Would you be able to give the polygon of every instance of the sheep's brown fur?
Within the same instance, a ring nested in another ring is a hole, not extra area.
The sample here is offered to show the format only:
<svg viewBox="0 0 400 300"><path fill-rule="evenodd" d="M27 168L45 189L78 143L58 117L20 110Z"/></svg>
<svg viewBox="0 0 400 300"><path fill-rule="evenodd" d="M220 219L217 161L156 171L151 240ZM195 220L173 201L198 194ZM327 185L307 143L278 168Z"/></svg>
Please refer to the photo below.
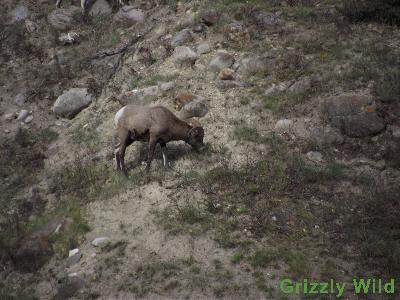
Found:
<svg viewBox="0 0 400 300"><path fill-rule="evenodd" d="M166 108L161 106L149 107L133 105L127 105L119 110L115 116L115 122L117 129L117 133L119 141L119 146L115 153L117 168L127 174L124 162L126 147L136 141L144 141L149 143L149 149L146 169L149 171L155 148L157 144L161 145L164 163L164 168L168 165L167 161L166 144L170 141L183 140L197 150L201 150L205 147L203 142L204 130L197 121L185 121L178 118L170 111Z"/></svg>

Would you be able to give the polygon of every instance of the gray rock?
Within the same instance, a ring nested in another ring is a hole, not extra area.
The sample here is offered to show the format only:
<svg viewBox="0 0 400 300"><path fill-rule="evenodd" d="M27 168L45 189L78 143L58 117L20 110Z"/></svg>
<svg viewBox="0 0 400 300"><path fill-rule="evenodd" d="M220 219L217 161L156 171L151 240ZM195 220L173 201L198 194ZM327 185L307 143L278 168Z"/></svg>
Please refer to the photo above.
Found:
<svg viewBox="0 0 400 300"><path fill-rule="evenodd" d="M174 89L175 87L175 82L171 81L172 82L167 82L159 83L159 88L162 92L166 92Z"/></svg>
<svg viewBox="0 0 400 300"><path fill-rule="evenodd" d="M92 95L88 93L87 88L72 88L58 97L56 101L53 106L53 111L56 115L64 117L71 119L72 118L91 103L92 99Z"/></svg>
<svg viewBox="0 0 400 300"><path fill-rule="evenodd" d="M79 275L75 274L72 275L74 276L69 276L63 279L58 289L57 294L55 298L58 300L67 299L72 297L77 294L79 290L85 286L85 280L80 277Z"/></svg>
<svg viewBox="0 0 400 300"><path fill-rule="evenodd" d="M214 58L213 57L209 63L209 68L211 71L216 73L221 71L221 70L225 68L229 68L233 65L234 61L234 60L233 56L228 53L224 51L221 51L217 53L217 54Z"/></svg>
<svg viewBox="0 0 400 300"><path fill-rule="evenodd" d="M381 132L385 129L385 124L383 119L377 115L372 97L360 95L341 95L343 96L330 97L321 102L320 109L321 113L330 121L331 125L337 128L350 137L364 137L374 135Z"/></svg>
<svg viewBox="0 0 400 300"><path fill-rule="evenodd" d="M287 131L291 129L293 125L293 121L288 119L281 119L280 121L279 119L275 125L275 130L280 131Z"/></svg>
<svg viewBox="0 0 400 300"><path fill-rule="evenodd" d="M193 66L196 61L198 57L198 55L192 50L188 47L184 46L179 46L177 47L176 47L172 56L172 59L174 63L180 66Z"/></svg>
<svg viewBox="0 0 400 300"><path fill-rule="evenodd" d="M264 96L273 96L278 94L286 90L287 88L287 84L285 83L281 83L279 84L272 84L272 86L267 89L264 94L266 95Z"/></svg>
<svg viewBox="0 0 400 300"><path fill-rule="evenodd" d="M11 22L13 23L17 22L22 21L28 18L29 14L29 11L27 7L23 5L19 5L13 9L10 13L11 17Z"/></svg>
<svg viewBox="0 0 400 300"><path fill-rule="evenodd" d="M291 85L288 90L291 92L296 93L302 93L308 91L310 88L311 90L311 79L309 78L305 78L303 79L298 81Z"/></svg>
<svg viewBox="0 0 400 300"><path fill-rule="evenodd" d="M4 120L9 122L13 120L14 118L15 120L16 114L14 113L9 113L4 115Z"/></svg>
<svg viewBox="0 0 400 300"><path fill-rule="evenodd" d="M25 104L26 100L26 96L23 94L20 94L16 95L14 99L14 103L19 106L23 106Z"/></svg>
<svg viewBox="0 0 400 300"><path fill-rule="evenodd" d="M211 51L211 48L209 43L203 43L197 46L197 54L200 55L208 53Z"/></svg>
<svg viewBox="0 0 400 300"><path fill-rule="evenodd" d="M33 117L32 115L28 115L24 121L24 123L29 124L31 121L32 123Z"/></svg>
<svg viewBox="0 0 400 300"><path fill-rule="evenodd" d="M309 151L306 155L308 159L314 162L322 162L323 158L322 159L322 154L319 152L313 151Z"/></svg>
<svg viewBox="0 0 400 300"><path fill-rule="evenodd" d="M26 19L25 22L25 26L28 32L31 33L32 33L37 30L37 24L28 19Z"/></svg>
<svg viewBox="0 0 400 300"><path fill-rule="evenodd" d="M254 12L251 17L251 21L255 24L261 29L265 29L269 27L273 27L281 24L282 22L280 18L275 14L258 11L259 12Z"/></svg>
<svg viewBox="0 0 400 300"><path fill-rule="evenodd" d="M174 36L171 41L171 46L175 48L175 47L184 45L189 42L193 40L192 34L191 33L189 29L183 29Z"/></svg>
<svg viewBox="0 0 400 300"><path fill-rule="evenodd" d="M180 116L182 119L186 119L194 117L203 117L207 114L209 110L208 107L203 101L199 100L195 100L186 104L181 108L180 112Z"/></svg>
<svg viewBox="0 0 400 300"><path fill-rule="evenodd" d="M91 244L96 247L101 247L107 244L108 242L109 244L110 238L106 237L98 237L93 240Z"/></svg>
<svg viewBox="0 0 400 300"><path fill-rule="evenodd" d="M218 22L220 17L220 13L212 9L207 11L206 11L202 13L201 17L201 21L208 26L211 26Z"/></svg>
<svg viewBox="0 0 400 300"><path fill-rule="evenodd" d="M71 267L73 265L77 264L80 260L82 256L82 253L78 250L80 249L74 249L70 251L69 252L69 256L66 261L66 265L67 267Z"/></svg>
<svg viewBox="0 0 400 300"><path fill-rule="evenodd" d="M58 39L61 44L66 45L71 44L75 44L79 43L79 37L80 37L79 33L75 32L69 32L67 33L61 34Z"/></svg>
<svg viewBox="0 0 400 300"><path fill-rule="evenodd" d="M107 1L103 0L96 0L95 2L90 9L89 13L91 16L106 15L111 15L112 13L112 9Z"/></svg>
<svg viewBox="0 0 400 300"><path fill-rule="evenodd" d="M120 104L125 105L131 104L142 105L147 105L151 103L152 101L156 100L159 94L159 90L158 86L150 86L152 87L148 87L140 89L136 89L122 94L117 97L117 101L118 100Z"/></svg>
<svg viewBox="0 0 400 300"><path fill-rule="evenodd" d="M375 113L370 113L364 112L359 114L351 116L343 117L342 120L342 129L345 134L350 137L364 137L374 135L379 133L385 129L385 124L382 118Z"/></svg>
<svg viewBox="0 0 400 300"><path fill-rule="evenodd" d="M78 14L81 14L81 10L79 7L73 6L68 7L70 8L61 9L57 9L50 13L48 17L48 22L49 20L50 25L59 30L67 30L72 27L73 24L75 23L74 16Z"/></svg>
<svg viewBox="0 0 400 300"><path fill-rule="evenodd" d="M327 126L322 128L320 127L313 128L311 131L311 138L318 146L331 145L339 145L343 144L345 140L342 134L341 134L336 130L329 126Z"/></svg>
<svg viewBox="0 0 400 300"><path fill-rule="evenodd" d="M393 138L398 139L400 139L400 127L396 126L392 126L391 129Z"/></svg>
<svg viewBox="0 0 400 300"><path fill-rule="evenodd" d="M26 121L24 120L28 117L29 113L27 110L21 110L18 115L17 120L19 121L23 121L21 122Z"/></svg>
<svg viewBox="0 0 400 300"><path fill-rule="evenodd" d="M133 25L137 23L143 23L145 19L145 15L144 11L140 9L136 9L132 6L124 6L119 9L119 10L114 16L114 21L128 24L129 25Z"/></svg>
<svg viewBox="0 0 400 300"><path fill-rule="evenodd" d="M259 74L263 75L268 71L269 67L269 59L264 57L249 57L247 58L243 58L240 63L240 72L247 76L251 75L255 75Z"/></svg>
<svg viewBox="0 0 400 300"><path fill-rule="evenodd" d="M217 79L215 82L216 86L222 91L225 91L230 89L233 88L241 87L242 85L236 81L232 80L225 80Z"/></svg>

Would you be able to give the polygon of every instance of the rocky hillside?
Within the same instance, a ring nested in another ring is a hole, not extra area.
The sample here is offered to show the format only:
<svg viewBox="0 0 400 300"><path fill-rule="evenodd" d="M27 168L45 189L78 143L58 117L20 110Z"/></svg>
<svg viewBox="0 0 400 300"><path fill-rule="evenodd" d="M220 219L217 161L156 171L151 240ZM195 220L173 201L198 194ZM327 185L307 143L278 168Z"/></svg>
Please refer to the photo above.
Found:
<svg viewBox="0 0 400 300"><path fill-rule="evenodd" d="M400 278L400 72L400 34L395 0L391 14L385 14L386 8L358 5L357 1L307 0L126 1L122 7L115 1L97 0L83 12L78 1L64 1L59 9L52 0L3 0L0 12L0 299L302 299L304 292L285 294L280 287L282 279L327 281L331 279L351 285L353 277ZM163 105L182 118L194 118L204 126L206 150L198 154L183 142L172 142L167 145L171 165L163 169L161 149L157 148L150 172L144 170L148 144L137 142L128 147L126 159L129 178L116 171L114 156L116 138L114 114L126 104ZM343 294L348 299L357 299L350 287Z"/></svg>

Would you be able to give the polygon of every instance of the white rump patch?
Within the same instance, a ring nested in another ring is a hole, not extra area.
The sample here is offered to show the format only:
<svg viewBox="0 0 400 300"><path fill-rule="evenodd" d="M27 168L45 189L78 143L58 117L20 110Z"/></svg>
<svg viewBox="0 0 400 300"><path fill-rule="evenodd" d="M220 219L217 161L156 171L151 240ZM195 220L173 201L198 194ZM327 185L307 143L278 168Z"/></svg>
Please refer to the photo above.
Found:
<svg viewBox="0 0 400 300"><path fill-rule="evenodd" d="M114 121L115 121L115 125L117 126L119 121L123 114L125 107L122 108L116 113Z"/></svg>

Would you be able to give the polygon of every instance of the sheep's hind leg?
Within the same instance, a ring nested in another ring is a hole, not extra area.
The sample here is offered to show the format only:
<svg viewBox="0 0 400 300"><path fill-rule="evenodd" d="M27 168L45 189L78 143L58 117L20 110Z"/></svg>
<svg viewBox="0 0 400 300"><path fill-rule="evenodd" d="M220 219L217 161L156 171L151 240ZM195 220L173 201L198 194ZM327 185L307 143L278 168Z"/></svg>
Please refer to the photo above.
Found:
<svg viewBox="0 0 400 300"><path fill-rule="evenodd" d="M169 166L169 164L167 156L167 152L166 143L161 143L160 145L161 147L163 159L163 164L165 169L167 169Z"/></svg>

